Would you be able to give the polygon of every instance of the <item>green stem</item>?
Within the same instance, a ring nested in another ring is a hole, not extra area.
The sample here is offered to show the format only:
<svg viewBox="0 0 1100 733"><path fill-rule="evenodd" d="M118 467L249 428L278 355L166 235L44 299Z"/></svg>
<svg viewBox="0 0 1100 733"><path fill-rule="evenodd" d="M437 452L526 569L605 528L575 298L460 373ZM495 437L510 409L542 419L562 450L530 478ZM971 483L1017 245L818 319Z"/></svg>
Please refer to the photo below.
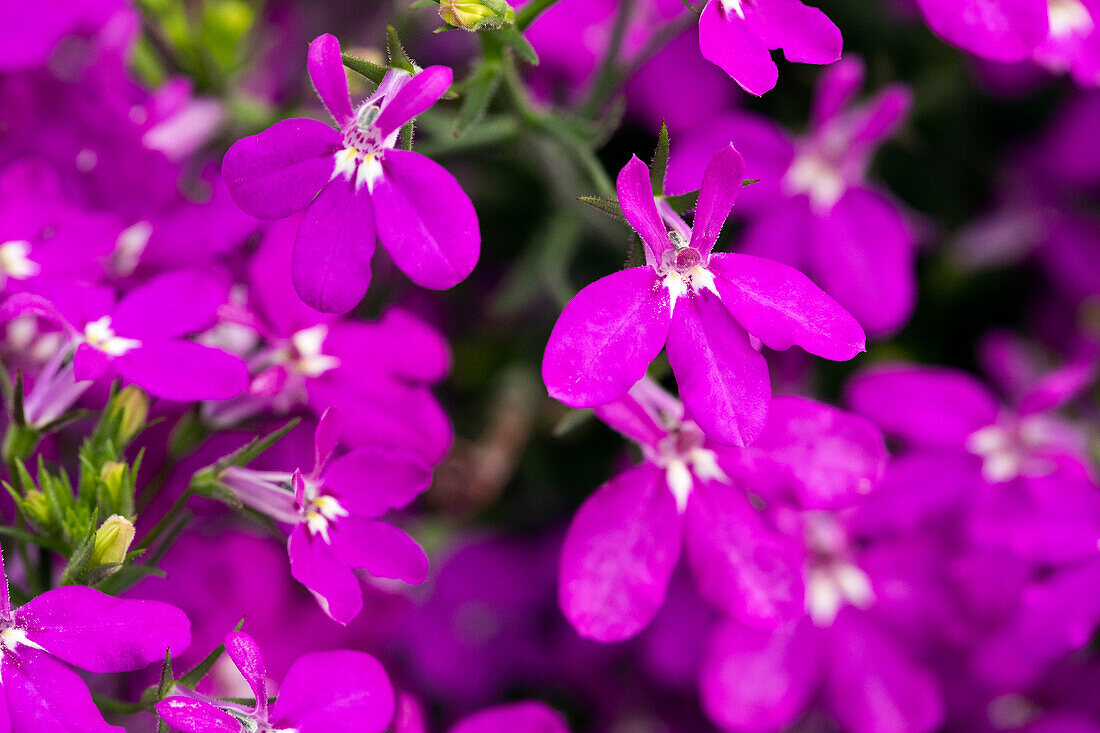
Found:
<svg viewBox="0 0 1100 733"><path fill-rule="evenodd" d="M559 0L533 0L516 12L516 28L522 32L527 29L541 13L556 3Z"/></svg>
<svg viewBox="0 0 1100 733"><path fill-rule="evenodd" d="M595 117L603 105L609 90L616 86L619 75L619 57L631 17L636 4L635 0L619 0L609 43L599 66L599 72L586 101L582 108L584 116Z"/></svg>
<svg viewBox="0 0 1100 733"><path fill-rule="evenodd" d="M173 522L176 515L185 505L187 501L193 494L189 486L177 499L158 522L143 538L133 549L134 551L145 549L152 545L156 540Z"/></svg>
<svg viewBox="0 0 1100 733"><path fill-rule="evenodd" d="M140 703L136 703L120 700L93 692L92 694L93 700L99 708L105 712L122 715L132 715L143 711L147 708Z"/></svg>

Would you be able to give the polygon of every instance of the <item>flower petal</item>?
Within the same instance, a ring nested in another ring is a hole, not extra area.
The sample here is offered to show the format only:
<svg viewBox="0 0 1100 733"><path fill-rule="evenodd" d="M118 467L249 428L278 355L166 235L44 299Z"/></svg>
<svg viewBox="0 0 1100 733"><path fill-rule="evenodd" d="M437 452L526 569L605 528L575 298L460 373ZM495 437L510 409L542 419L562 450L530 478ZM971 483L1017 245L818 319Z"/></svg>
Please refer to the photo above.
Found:
<svg viewBox="0 0 1100 733"><path fill-rule="evenodd" d="M371 280L370 261L374 251L376 236L374 207L366 189L357 190L352 182L339 176L325 186L305 212L293 248L291 266L293 284L299 296L309 306L325 313L343 313L352 310L362 299Z"/></svg>
<svg viewBox="0 0 1100 733"><path fill-rule="evenodd" d="M625 217L633 229L638 233L652 258L651 264L660 263L663 253L672 246L665 226L659 214L653 194L649 168L636 156L632 156L631 160L622 168L617 178L616 187L620 207Z"/></svg>
<svg viewBox="0 0 1100 733"><path fill-rule="evenodd" d="M712 482L701 486L698 481L687 505L685 536L688 556L701 595L724 612L749 624L764 628L775 628L786 622L800 618L804 612L803 562L795 544L788 538L767 526L738 487Z"/></svg>
<svg viewBox="0 0 1100 733"><path fill-rule="evenodd" d="M713 721L725 730L765 731L782 730L797 719L816 690L819 679L821 651L813 627L804 622L767 630L756 629L733 622L725 622L714 635L703 665L700 684L701 699L704 710Z"/></svg>
<svg viewBox="0 0 1100 733"><path fill-rule="evenodd" d="M628 391L645 373L664 345L672 319L669 292L648 266L621 271L600 279L581 290L563 310L551 333L544 356L542 371L549 395L572 407L591 407L611 401Z"/></svg>
<svg viewBox="0 0 1100 733"><path fill-rule="evenodd" d="M819 64L831 64L840 58L843 44L840 29L819 9L805 5L798 0L768 0L749 5L745 13L745 23L767 48L782 48L786 59L792 62Z"/></svg>
<svg viewBox="0 0 1100 733"><path fill-rule="evenodd" d="M477 215L469 198L452 175L432 160L413 152L390 149L382 162L384 174L375 184L373 193L380 240L399 269L420 286L433 289L447 289L466 279L477 263L480 252L480 233Z"/></svg>
<svg viewBox="0 0 1100 733"><path fill-rule="evenodd" d="M1004 62L1020 61L1031 56L1035 49L1047 36L1049 29L1047 3L1043 0L916 0L932 30L947 41L982 57Z"/></svg>
<svg viewBox="0 0 1100 733"><path fill-rule="evenodd" d="M810 353L834 360L848 360L865 350L865 338L862 328L850 314L798 270L774 261L743 254L714 254L709 263L723 304L746 331L760 339L772 349L783 350L797 344Z"/></svg>
<svg viewBox="0 0 1100 733"><path fill-rule="evenodd" d="M449 733L568 733L569 729L563 717L553 709L541 702L527 701L498 706L478 712L463 719L450 729Z"/></svg>
<svg viewBox="0 0 1100 733"><path fill-rule="evenodd" d="M34 649L22 647L14 660L5 659L3 667L3 691L7 704L7 717L10 721L12 733L123 733L123 728L107 724L93 701L86 685L76 673L47 654Z"/></svg>
<svg viewBox="0 0 1100 733"><path fill-rule="evenodd" d="M431 481L431 466L419 455L409 451L368 446L356 449L332 461L323 475L323 486L334 494L344 508L356 516L365 517L378 517L390 510L403 508L428 488Z"/></svg>
<svg viewBox="0 0 1100 733"><path fill-rule="evenodd" d="M266 667L258 646L254 639L247 634L239 631L234 631L227 635L224 643L226 653L240 672L252 691L256 704L257 716L266 719L268 710L268 698L266 686Z"/></svg>
<svg viewBox="0 0 1100 733"><path fill-rule="evenodd" d="M563 545L560 569L559 601L565 615L580 635L603 642L620 641L634 636L651 621L664 602L668 584L681 552L681 520L663 472L651 464L643 464L612 478L583 503L571 522Z"/></svg>
<svg viewBox="0 0 1100 733"><path fill-rule="evenodd" d="M342 128L350 121L353 115L348 92L347 79L343 64L339 42L333 35L325 33L319 36L310 43L307 66L313 84L323 103L338 124Z"/></svg>
<svg viewBox="0 0 1100 733"><path fill-rule="evenodd" d="M222 175L233 199L246 213L265 219L280 219L306 208L332 175L334 168L333 154L342 146L342 139L338 132L320 122L307 119L291 119L279 122L261 133L238 140L226 153L222 166Z"/></svg>
<svg viewBox="0 0 1100 733"><path fill-rule="evenodd" d="M442 66L433 66L424 69L408 80L385 105L375 124L383 139L431 107L449 88L453 79L453 73L450 68Z"/></svg>
<svg viewBox="0 0 1100 733"><path fill-rule="evenodd" d="M292 576L310 590L325 613L337 622L345 625L357 616L362 608L362 591L358 579L348 566L339 558L333 548L319 537L312 537L305 525L299 524L292 532L287 544Z"/></svg>
<svg viewBox="0 0 1100 733"><path fill-rule="evenodd" d="M292 664L284 679L272 713L272 721L276 727L290 727L302 733L380 733L388 728L394 715L395 705L393 687L382 665L372 656L358 651L339 650L305 654Z"/></svg>
<svg viewBox="0 0 1100 733"><path fill-rule="evenodd" d="M174 729L178 729L184 733L241 733L241 724L234 717L204 701L185 697L176 696L167 698L155 704L156 713Z"/></svg>
<svg viewBox="0 0 1100 733"><path fill-rule="evenodd" d="M176 656L183 652L190 643L190 624L183 612L171 605L155 601L116 598L84 586L63 586L40 595L14 612L15 619L25 627L28 639L62 660L93 673L121 672L139 669L155 661L163 660L165 652L169 647Z"/></svg>
<svg viewBox="0 0 1100 733"><path fill-rule="evenodd" d="M708 2L701 15L699 23L699 45L702 56L720 67L748 93L760 96L775 87L778 77L778 70L768 49L758 36L748 28L747 24L733 13L723 16L720 10L721 2Z"/></svg>
<svg viewBox="0 0 1100 733"><path fill-rule="evenodd" d="M716 152L706 167L694 218L690 245L698 249L704 260L709 255L740 192L745 169L745 163L741 155L731 144Z"/></svg>
<svg viewBox="0 0 1100 733"><path fill-rule="evenodd" d="M238 357L220 349L205 346L189 341L150 341L113 359L113 364L118 373L155 396L176 401L220 400L235 397L248 387L248 373L244 362Z"/></svg>
<svg viewBox="0 0 1100 733"><path fill-rule="evenodd" d="M129 290L116 305L111 315L111 326L118 335L141 340L146 337L180 337L204 330L216 321L218 308L228 300L229 286L227 282L197 269L187 269L165 273Z"/></svg>
<svg viewBox="0 0 1100 733"><path fill-rule="evenodd" d="M420 584L427 578L429 562L424 550L405 532L386 522L365 520L352 516L338 520L332 534L333 548L342 561L352 568L362 569L376 577L398 579L411 584Z"/></svg>
<svg viewBox="0 0 1100 733"><path fill-rule="evenodd" d="M678 303L668 338L667 355L688 413L711 438L725 444L742 446L751 444L765 427L771 395L767 363L763 356L752 348L744 331L710 294L702 293Z"/></svg>

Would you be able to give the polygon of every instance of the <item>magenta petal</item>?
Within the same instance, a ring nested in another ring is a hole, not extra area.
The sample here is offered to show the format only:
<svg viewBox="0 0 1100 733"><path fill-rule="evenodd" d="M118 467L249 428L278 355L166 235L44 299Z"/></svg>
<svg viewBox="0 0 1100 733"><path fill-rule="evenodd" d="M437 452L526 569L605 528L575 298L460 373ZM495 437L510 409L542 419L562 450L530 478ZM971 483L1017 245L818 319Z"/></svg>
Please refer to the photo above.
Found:
<svg viewBox="0 0 1100 733"><path fill-rule="evenodd" d="M653 194L649 168L636 156L632 156L631 160L622 168L617 178L616 187L620 207L626 219L641 238L653 263L660 263L663 254L671 245L666 228L659 214Z"/></svg>
<svg viewBox="0 0 1100 733"><path fill-rule="evenodd" d="M432 160L413 152L390 149L383 160L384 175L375 183L373 193L379 238L396 265L412 280L420 286L433 289L447 289L464 280L477 264L480 252L480 233L477 215L469 198L452 175Z"/></svg>
<svg viewBox="0 0 1100 733"><path fill-rule="evenodd" d="M155 396L170 400L187 401L229 399L243 392L248 387L248 373L244 363L239 357L219 349L181 340L177 341L151 341L114 358L113 363L118 373Z"/></svg>
<svg viewBox="0 0 1100 733"><path fill-rule="evenodd" d="M786 467L797 479L796 488L802 507L809 509L835 509L853 504L872 490L882 476L888 460L888 455L882 434L871 422L864 418L809 399L793 396L781 396L773 399L768 425L752 447L763 452L768 460Z"/></svg>
<svg viewBox="0 0 1100 733"><path fill-rule="evenodd" d="M292 576L310 590L325 613L339 623L346 624L357 616L362 607L362 591L357 577L337 555L331 546L318 537L312 537L304 525L297 525L289 538L288 547Z"/></svg>
<svg viewBox="0 0 1100 733"><path fill-rule="evenodd" d="M388 728L394 716L395 704L393 687L382 665L370 655L356 651L339 650L307 654L296 660L286 674L272 712L274 727L290 727L302 733L380 733Z"/></svg>
<svg viewBox="0 0 1100 733"><path fill-rule="evenodd" d="M308 55L308 72L320 98L339 126L344 127L351 119L353 115L348 92L347 79L343 64L339 42L333 35L325 33L319 36L311 42Z"/></svg>
<svg viewBox="0 0 1100 733"><path fill-rule="evenodd" d="M204 701L179 696L167 698L155 704L156 713L174 729L187 733L241 733L241 723L227 713Z"/></svg>
<svg viewBox="0 0 1100 733"><path fill-rule="evenodd" d="M371 446L356 449L332 461L323 476L323 486L335 495L343 507L356 516L365 517L378 517L390 510L403 508L428 488L431 480L431 466L417 454L410 451L380 448Z"/></svg>
<svg viewBox="0 0 1100 733"><path fill-rule="evenodd" d="M873 626L867 614L845 608L836 619L829 640L831 644L825 658L830 660L825 676L825 696L828 707L842 728L853 733L879 733L883 731L908 731L912 733L927 733L937 729L943 717L943 703L935 679L911 660L897 643Z"/></svg>
<svg viewBox="0 0 1100 733"><path fill-rule="evenodd" d="M745 23L768 48L782 48L787 61L816 64L830 64L840 59L842 48L842 39L840 31L824 13L816 8L807 6L798 0L764 0L754 4L749 4L745 12Z"/></svg>
<svg viewBox="0 0 1100 733"><path fill-rule="evenodd" d="M123 728L109 725L104 721L85 684L76 673L47 654L30 648L20 648L16 659L6 659L3 668L3 692L6 698L12 733L123 733Z"/></svg>
<svg viewBox="0 0 1100 733"><path fill-rule="evenodd" d="M163 659L167 649L178 655L190 644L190 624L183 612L173 606L161 602L116 598L83 586L65 586L44 593L15 611L14 618L25 627L28 639L60 659L94 673L132 671Z"/></svg>
<svg viewBox="0 0 1100 733"><path fill-rule="evenodd" d="M116 305L111 315L111 326L120 336L139 339L148 336L165 338L183 336L201 331L215 323L219 306L228 301L229 284L200 270L188 269L162 274L128 291Z"/></svg>
<svg viewBox="0 0 1100 733"><path fill-rule="evenodd" d="M569 733L569 729L563 717L553 709L541 702L527 701L498 706L481 711L465 718L450 729L448 733Z"/></svg>
<svg viewBox="0 0 1100 733"><path fill-rule="evenodd" d="M408 534L388 522L363 520L353 516L339 520L332 536L333 548L342 561L350 567L364 570L376 577L398 579L411 584L419 584L426 580L429 568L429 562L425 552Z"/></svg>
<svg viewBox="0 0 1100 733"><path fill-rule="evenodd" d="M698 250L705 260L710 253L733 206L741 189L746 165L741 155L731 144L718 151L712 158L705 170L692 228L690 245Z"/></svg>
<svg viewBox="0 0 1100 733"><path fill-rule="evenodd" d="M819 128L841 114L853 99L862 87L865 79L865 65L859 57L848 56L821 72L814 94L812 112L813 127Z"/></svg>
<svg viewBox="0 0 1100 733"><path fill-rule="evenodd" d="M618 272L600 279L581 290L564 309L551 333L544 356L542 372L550 396L574 407L589 407L606 403L627 392L645 373L664 345L672 319L669 293L648 265Z"/></svg>
<svg viewBox="0 0 1100 733"><path fill-rule="evenodd" d="M824 290L852 314L869 333L879 336L888 335L905 324L916 305L915 249L913 235L897 206L877 192L863 188L852 188L825 214L816 219L809 245L809 268L816 273Z"/></svg>
<svg viewBox="0 0 1100 733"><path fill-rule="evenodd" d="M429 733L423 709L415 697L407 693L400 693L397 700L396 711L393 724L393 733Z"/></svg>
<svg viewBox="0 0 1100 733"><path fill-rule="evenodd" d="M375 219L371 198L365 188L357 190L352 182L339 177L327 184L305 212L294 244L291 263L293 284L299 296L308 306L327 313L344 313L357 306L367 289L371 278L370 262L376 242Z"/></svg>
<svg viewBox="0 0 1100 733"><path fill-rule="evenodd" d="M771 393L767 363L763 356L752 348L746 334L714 296L704 293L678 301L673 323L668 335L667 356L678 383L681 398L691 416L710 437L723 444L745 446L755 440L766 425Z"/></svg>
<svg viewBox="0 0 1100 733"><path fill-rule="evenodd" d="M111 357L87 343L80 343L74 351L73 362L74 376L77 381L88 381L98 379L108 372L111 366Z"/></svg>
<svg viewBox="0 0 1100 733"><path fill-rule="evenodd" d="M239 631L229 632L225 639L225 651L242 675L252 691L256 704L257 717L266 718L268 709L268 700L266 686L266 668L258 646L254 639L247 634Z"/></svg>
<svg viewBox="0 0 1100 733"><path fill-rule="evenodd" d="M952 369L901 365L887 365L865 371L848 383L847 402L856 411L872 420L885 432L920 445L961 448L972 433L995 422L999 411L999 405L989 390L970 374Z"/></svg>
<svg viewBox="0 0 1100 733"><path fill-rule="evenodd" d="M980 56L1002 62L1019 61L1031 56L1039 44L1047 37L1049 30L1047 0L916 0L932 30L951 43Z"/></svg>
<svg viewBox="0 0 1100 733"><path fill-rule="evenodd" d="M681 518L662 471L651 464L643 464L614 477L583 503L571 522L563 545L560 569L559 601L564 614L580 635L603 642L620 641L634 636L652 620L664 602L668 584L681 552Z"/></svg>
<svg viewBox="0 0 1100 733"><path fill-rule="evenodd" d="M699 23L699 39L700 51L705 58L720 67L746 91L758 97L775 87L778 78L778 70L768 49L758 36L735 14L723 17L720 2L712 1L703 10Z"/></svg>
<svg viewBox="0 0 1100 733"><path fill-rule="evenodd" d="M772 731L784 729L797 719L816 690L820 676L821 650L812 626L804 622L766 631L727 621L715 633L702 667L700 687L702 705L709 718L725 730L740 731Z"/></svg>
<svg viewBox="0 0 1100 733"><path fill-rule="evenodd" d="M738 487L712 482L705 485L697 485L688 502L685 533L688 557L701 595L724 612L754 626L773 628L785 622L800 618L804 612L804 591L802 579L802 558L795 545L787 536L777 533L765 524Z"/></svg>
<svg viewBox="0 0 1100 733"><path fill-rule="evenodd" d="M834 360L848 360L865 350L865 335L854 317L798 270L774 261L743 254L715 254L708 265L715 275L715 280L722 302L737 321L751 334L773 349L783 350L797 344L810 353Z"/></svg>
<svg viewBox="0 0 1100 733"><path fill-rule="evenodd" d="M0 322L5 322L21 316L28 315L40 318L67 331L75 331L74 327L66 316L48 299L40 295L29 293L17 293L7 298L0 307Z"/></svg>
<svg viewBox="0 0 1100 733"><path fill-rule="evenodd" d="M405 83L384 106L375 124L383 139L429 108L445 93L452 83L453 73L450 68L442 66L433 66L422 70Z"/></svg>
<svg viewBox="0 0 1100 733"><path fill-rule="evenodd" d="M328 464L338 444L343 425L339 411L334 406L325 409L318 421L314 436L314 463L315 469L319 470Z"/></svg>
<svg viewBox="0 0 1100 733"><path fill-rule="evenodd" d="M335 152L343 145L340 134L323 123L307 119L292 119L279 122L259 134L244 138L235 143L225 155L222 166L222 175L233 199L245 212L262 219L280 219L306 208L333 174Z"/></svg>

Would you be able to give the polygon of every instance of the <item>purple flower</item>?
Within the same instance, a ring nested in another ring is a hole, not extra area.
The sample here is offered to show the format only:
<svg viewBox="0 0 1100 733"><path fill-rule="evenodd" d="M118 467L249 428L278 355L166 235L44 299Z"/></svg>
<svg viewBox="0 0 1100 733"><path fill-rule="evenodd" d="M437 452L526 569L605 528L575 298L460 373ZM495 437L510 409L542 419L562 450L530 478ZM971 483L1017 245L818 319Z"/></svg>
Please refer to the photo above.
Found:
<svg viewBox="0 0 1100 733"><path fill-rule="evenodd" d="M92 733L123 730L106 724L80 677L67 664L98 674L137 670L164 658L166 650L181 652L191 643L187 617L173 606L158 602L114 598L85 586L67 586L48 591L15 610L10 609L6 579L4 575L0 612L0 729L14 733L36 733L77 730ZM4 565L0 559L0 576Z"/></svg>
<svg viewBox="0 0 1100 733"><path fill-rule="evenodd" d="M643 240L648 265L617 272L585 287L564 309L551 334L543 362L543 377L551 396L573 407L593 407L616 399L639 380L667 342L667 355L688 412L708 436L726 444L747 445L764 429L770 397L767 364L748 337L754 336L771 348L785 349L794 344L825 358L847 361L864 349L864 334L856 320L798 271L776 262L748 255L711 252L740 189L744 163L739 153L729 145L712 157L706 169L692 229L664 202L654 202L647 166L635 157L621 170L616 187L624 215Z"/></svg>
<svg viewBox="0 0 1100 733"><path fill-rule="evenodd" d="M332 408L321 417L315 433L315 464L309 474L264 471L235 467L228 468L220 479L239 496L243 503L290 527L288 547L292 575L312 592L324 611L334 620L347 625L362 609L362 591L353 569L364 569L376 577L394 578L418 585L426 579L429 561L420 546L399 528L377 519L387 512L407 505L430 485L431 468L421 457L409 451L374 447L360 447L333 459L340 431L339 416Z"/></svg>
<svg viewBox="0 0 1100 733"><path fill-rule="evenodd" d="M1053 28L1048 16L1065 11L1072 13L1069 6L1081 6L1080 0L1013 0L1009 2L1002 0L916 0L932 30L949 42L982 57L1004 62L1020 61L1030 57Z"/></svg>
<svg viewBox="0 0 1100 733"><path fill-rule="evenodd" d="M182 270L161 275L129 291L115 304L110 292L102 288L59 287L49 298L27 293L14 294L0 306L0 320L7 321L22 315L36 316L63 331L64 341L60 350L73 359L64 370L72 376L61 382L88 382L115 373L160 398L182 401L231 398L247 386L247 372L242 360L228 353L183 339L188 335L210 326L228 291L218 279L195 270Z"/></svg>
<svg viewBox="0 0 1100 733"><path fill-rule="evenodd" d="M428 108L451 86L452 70L436 65L414 75L391 69L374 94L353 112L337 39L327 33L311 42L308 67L317 92L337 123L339 131L311 119L283 120L260 134L240 140L225 155L222 172L232 195L243 210L259 218L278 219L305 209L295 244L292 264L293 284L306 304L325 312L347 312L361 300L370 281L370 262L377 236L400 270L424 288L448 289L465 278L477 262L480 245L478 223L472 204L453 176L428 158L395 147L401 127Z"/></svg>
<svg viewBox="0 0 1100 733"><path fill-rule="evenodd" d="M775 411L758 445L741 451L709 442L685 416L681 404L650 381L642 381L621 399L597 409L597 416L641 445L644 462L610 480L581 506L569 527L562 553L559 594L564 613L581 635L608 642L631 637L647 625L661 607L684 544L701 595L718 608L753 625L771 628L803 614L802 554L798 543L778 531L770 518L758 508L761 502L774 506L792 503L813 509L848 505L869 491L883 469L885 450L881 436L867 421L799 397L776 398Z"/></svg>
<svg viewBox="0 0 1100 733"><path fill-rule="evenodd" d="M449 729L449 733L568 733L568 728L562 716L550 707L538 701L521 701L482 710L464 718ZM411 695L400 695L393 733L427 733L428 729L418 702Z"/></svg>
<svg viewBox="0 0 1100 733"><path fill-rule="evenodd" d="M696 125L670 158L667 189L674 194L697 189L712 152L735 140L747 156L747 176L761 180L744 191L738 207L750 220L740 248L744 253L774 259L807 272L873 336L887 336L905 324L916 304L915 247L913 234L900 209L883 191L867 184L867 168L879 144L894 131L909 109L912 95L902 86L890 86L862 105L850 104L863 82L864 68L858 60L846 59L825 71L818 86L808 135L793 139L771 121L742 112L730 113L701 126Z"/></svg>
<svg viewBox="0 0 1100 733"><path fill-rule="evenodd" d="M255 706L249 706L213 699L179 686L173 688L176 694L154 705L161 718L175 728L186 733L246 733L250 731L294 731L298 733L380 733L388 729L394 715L394 692L386 671L375 658L363 652L342 650L305 654L292 664L283 681L275 705L269 705L265 665L256 642L244 632L231 632L225 639L226 652L253 692Z"/></svg>
<svg viewBox="0 0 1100 733"><path fill-rule="evenodd" d="M778 70L771 56L771 50L782 48L787 61L816 64L831 64L841 57L842 39L839 29L819 10L805 5L798 0L711 0L703 11L699 23L699 45L703 56L723 69L747 92L759 96L772 89L778 80Z"/></svg>

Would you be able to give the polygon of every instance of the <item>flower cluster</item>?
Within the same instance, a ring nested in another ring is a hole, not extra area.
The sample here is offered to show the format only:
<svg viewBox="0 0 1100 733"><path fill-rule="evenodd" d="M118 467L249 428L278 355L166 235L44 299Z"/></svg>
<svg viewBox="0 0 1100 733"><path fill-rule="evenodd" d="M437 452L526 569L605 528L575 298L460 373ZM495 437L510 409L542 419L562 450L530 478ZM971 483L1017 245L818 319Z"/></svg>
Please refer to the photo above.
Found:
<svg viewBox="0 0 1100 733"><path fill-rule="evenodd" d="M1100 0L420 0L408 3L318 3L305 0L0 0L0 537L0 733L296 733L949 732L1100 733L1100 444L1100 91Z"/></svg>

